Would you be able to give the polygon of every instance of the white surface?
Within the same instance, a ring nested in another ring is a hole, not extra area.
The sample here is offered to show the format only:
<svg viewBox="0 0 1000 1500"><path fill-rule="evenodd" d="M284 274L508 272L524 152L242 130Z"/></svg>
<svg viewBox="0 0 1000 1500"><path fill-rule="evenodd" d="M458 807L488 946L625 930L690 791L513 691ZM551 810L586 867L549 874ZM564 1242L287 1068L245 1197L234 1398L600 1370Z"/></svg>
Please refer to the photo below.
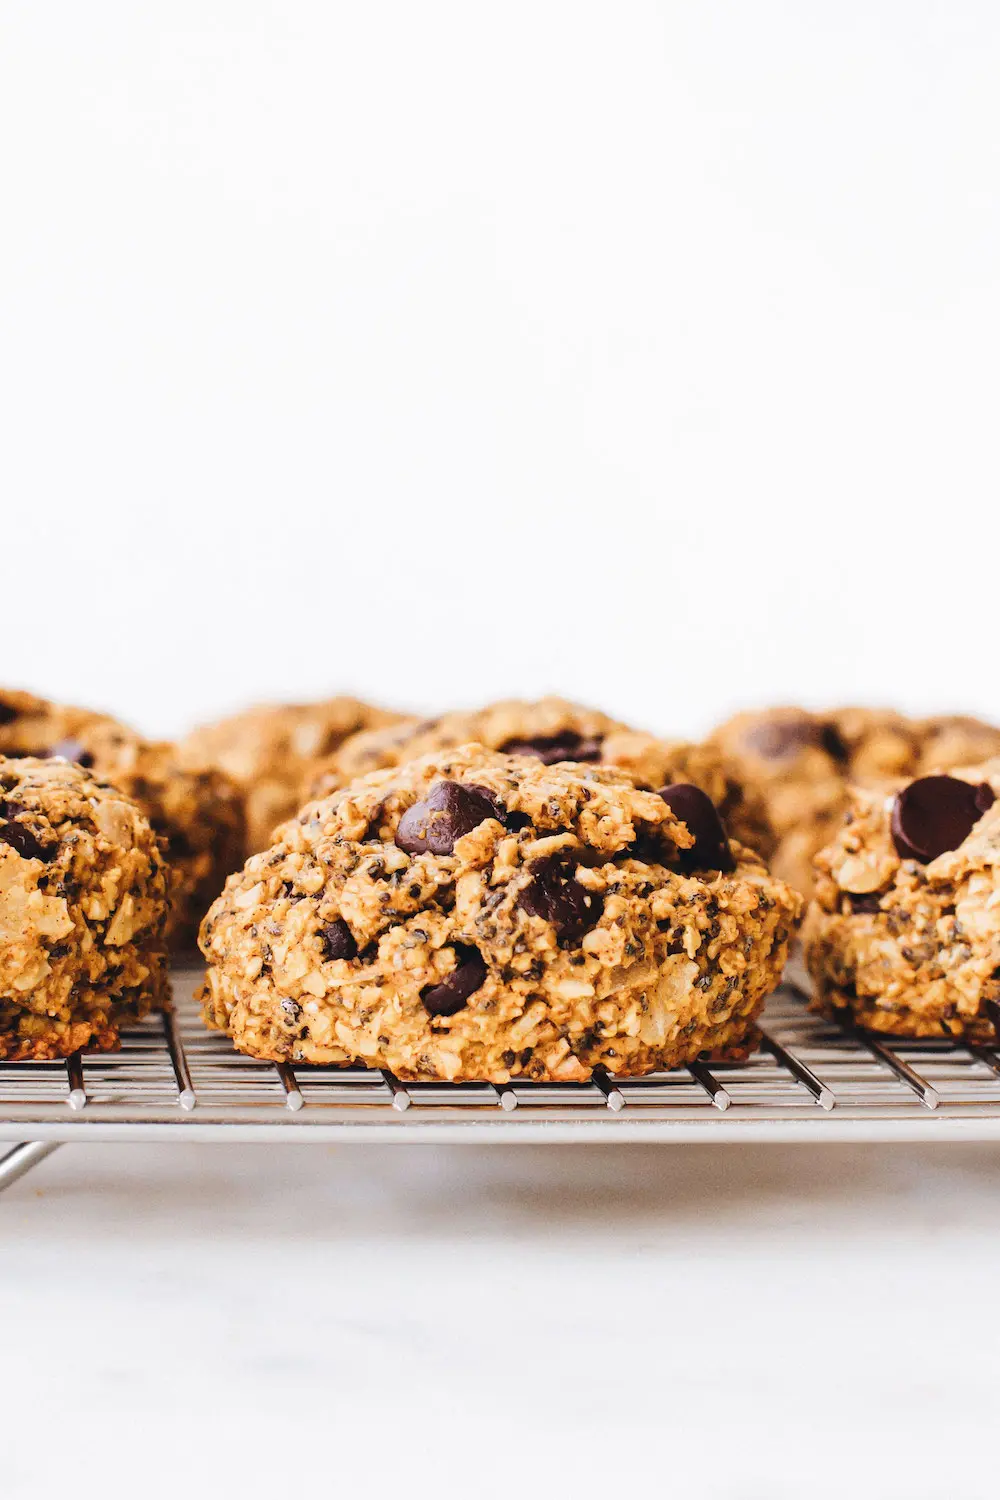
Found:
<svg viewBox="0 0 1000 1500"><path fill-rule="evenodd" d="M0 488L8 519L0 677L115 709L164 731L258 694L305 694L349 685L386 700L434 706L554 687L664 729L697 729L740 700L874 698L1000 712L994 673L983 671L995 625L1000 317L1000 8L986 0L640 3L299 0L1 1Z"/></svg>
<svg viewBox="0 0 1000 1500"><path fill-rule="evenodd" d="M869 699L998 713L995 670L1000 290L1000 9L986 0L645 3L300 0L0 1L0 480L4 525L0 679L111 708L161 732L258 695L295 696L349 686L391 702L437 705L554 688L663 729L696 730L739 701ZM333 1494L345 1470L364 1495L668 1492L753 1500L842 1495L928 1500L995 1495L997 1150L449 1152L65 1148L0 1202L0 1373L8 1422L1 1466L4 1498Z"/></svg>
<svg viewBox="0 0 1000 1500"><path fill-rule="evenodd" d="M984 1500L997 1494L993 1443L1000 1362L993 1317L1000 1215L997 1148L503 1149L147 1148L65 1147L0 1200L0 1381L11 1426L3 1447L4 1500L142 1496L695 1494L708 1500L788 1500L848 1496L877 1500Z"/></svg>

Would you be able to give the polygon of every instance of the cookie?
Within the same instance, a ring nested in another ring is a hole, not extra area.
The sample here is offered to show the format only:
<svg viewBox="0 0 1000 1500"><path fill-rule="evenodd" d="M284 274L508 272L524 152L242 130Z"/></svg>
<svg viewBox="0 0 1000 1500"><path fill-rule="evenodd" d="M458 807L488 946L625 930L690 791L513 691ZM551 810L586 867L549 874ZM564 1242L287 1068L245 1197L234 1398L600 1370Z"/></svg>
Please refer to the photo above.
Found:
<svg viewBox="0 0 1000 1500"><path fill-rule="evenodd" d="M1000 753L1000 731L977 720L965 718L909 719L892 710L847 707L823 713L788 707L738 714L714 732L711 742L735 764L739 782L762 798L777 841L771 864L777 874L806 895L813 889L813 857L835 834L848 804L848 788L852 783L867 784L920 774L925 769L968 763Z"/></svg>
<svg viewBox="0 0 1000 1500"><path fill-rule="evenodd" d="M727 840L711 800L694 786L671 787L660 794L638 788L628 774L596 764L552 764L488 750L474 743L372 774L305 808L281 829L276 843L234 875L202 924L200 943L209 965L202 996L207 1024L228 1032L239 1049L259 1058L320 1063L362 1062L413 1080L584 1080L599 1066L615 1074L638 1074L691 1061L703 1052L746 1049L760 1005L779 980L801 901L748 850Z"/></svg>
<svg viewBox="0 0 1000 1500"><path fill-rule="evenodd" d="M333 755L316 767L309 789L311 796L323 797L365 774L473 741L507 753L532 754L547 764L563 761L612 764L632 773L640 784L653 789L674 782L691 782L706 792L716 804L731 836L769 858L776 844L762 793L742 785L735 766L716 747L637 732L599 712L552 697L535 702L504 701L477 711L449 713L434 719L411 718L350 736Z"/></svg>
<svg viewBox="0 0 1000 1500"><path fill-rule="evenodd" d="M915 725L920 745L919 761L912 769L913 774L963 765L973 765L1000 756L1000 729L973 717L963 716L939 716L916 721Z"/></svg>
<svg viewBox="0 0 1000 1500"><path fill-rule="evenodd" d="M0 755L62 756L92 769L99 778L110 781L139 805L164 843L171 876L171 905L167 925L167 942L176 947L194 944L201 917L220 890L227 875L240 866L244 851L242 802L236 784L217 768L182 765L176 746L166 742L149 742L112 717L84 709L56 704L23 692L0 692Z"/></svg>
<svg viewBox="0 0 1000 1500"><path fill-rule="evenodd" d="M832 843L816 857L817 881L804 932L806 960L816 988L817 1004L829 1013L844 1015L869 1030L911 1037L953 1036L992 1043L998 1040L996 1002L1000 1000L1000 759L975 766L898 781L890 788L855 788L850 794L847 818Z"/></svg>
<svg viewBox="0 0 1000 1500"><path fill-rule="evenodd" d="M397 766L422 756L474 742L510 754L530 754L550 765L563 760L584 763L599 761L604 740L610 734L626 730L626 726L597 711L552 696L538 701L503 700L479 710L455 711L431 718L412 717L350 736L327 760L314 767L311 789L315 796L323 796L372 771Z"/></svg>
<svg viewBox="0 0 1000 1500"><path fill-rule="evenodd" d="M167 998L165 926L168 898L168 874L155 833L135 803L82 767L61 759L0 758L0 1059L56 1059L83 1048L109 1051L118 1045L119 1027L136 1021Z"/></svg>
<svg viewBox="0 0 1000 1500"><path fill-rule="evenodd" d="M261 705L193 731L180 745L185 764L218 767L237 782L243 800L246 856L268 846L277 825L292 815L306 798L317 761L335 751L346 737L366 728L396 723L399 716L347 696L307 704Z"/></svg>

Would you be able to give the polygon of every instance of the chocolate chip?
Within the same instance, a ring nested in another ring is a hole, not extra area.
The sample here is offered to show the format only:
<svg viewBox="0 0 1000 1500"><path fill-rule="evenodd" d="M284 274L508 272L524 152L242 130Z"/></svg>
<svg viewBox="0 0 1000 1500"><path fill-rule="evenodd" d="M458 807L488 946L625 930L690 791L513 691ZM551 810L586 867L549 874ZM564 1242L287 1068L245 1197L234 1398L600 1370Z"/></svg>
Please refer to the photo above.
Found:
<svg viewBox="0 0 1000 1500"><path fill-rule="evenodd" d="M531 818L523 812L512 810L505 813L503 820L505 828L512 832L518 832L533 826Z"/></svg>
<svg viewBox="0 0 1000 1500"><path fill-rule="evenodd" d="M846 765L850 758L850 751L836 726L830 722L819 726L817 739L820 747L835 760Z"/></svg>
<svg viewBox="0 0 1000 1500"><path fill-rule="evenodd" d="M584 737L570 729L550 736L537 736L527 739L512 739L500 747L504 753L534 758L547 765L563 761L580 762L595 762L600 761L603 741L596 737Z"/></svg>
<svg viewBox="0 0 1000 1500"><path fill-rule="evenodd" d="M0 804L0 814L8 820L0 827L0 842L6 843L25 859L37 859L46 863L51 861L57 853L57 845L43 846L36 835L25 824L14 821L15 816L24 810L22 805L12 800L8 800Z"/></svg>
<svg viewBox="0 0 1000 1500"><path fill-rule="evenodd" d="M451 855L458 840L488 819L504 820L504 809L498 798L484 787L450 781L439 781L432 786L426 799L415 804L404 813L398 826L395 840L398 847L412 854L430 852L440 855Z"/></svg>
<svg viewBox="0 0 1000 1500"><path fill-rule="evenodd" d="M6 725L15 721L18 717L18 711L9 704L0 700L0 725Z"/></svg>
<svg viewBox="0 0 1000 1500"><path fill-rule="evenodd" d="M764 759L773 760L790 759L806 748L819 748L841 764L849 761L849 750L835 724L819 722L806 716L797 719L766 721L752 726L744 736L744 744Z"/></svg>
<svg viewBox="0 0 1000 1500"><path fill-rule="evenodd" d="M532 879L518 896L518 905L530 915L537 916L555 926L561 942L568 944L578 942L581 936L596 925L604 908L601 897L589 891L574 878L571 867L558 854L535 862L531 867Z"/></svg>
<svg viewBox="0 0 1000 1500"><path fill-rule="evenodd" d="M876 913L881 910L879 893L852 893L847 894L852 913Z"/></svg>
<svg viewBox="0 0 1000 1500"><path fill-rule="evenodd" d="M992 789L986 782L976 786L946 774L918 778L898 793L892 806L891 831L896 849L901 858L927 863L945 852L957 849L995 799Z"/></svg>
<svg viewBox="0 0 1000 1500"><path fill-rule="evenodd" d="M85 768L91 768L94 763L94 756L78 741L71 738L66 738L55 743L46 753L47 758L62 758L76 763Z"/></svg>
<svg viewBox="0 0 1000 1500"><path fill-rule="evenodd" d="M996 799L992 787L987 783L980 783L975 790L975 805L980 814L985 814L994 803Z"/></svg>
<svg viewBox="0 0 1000 1500"><path fill-rule="evenodd" d="M685 871L712 869L728 874L736 868L724 827L713 802L701 789L691 784L679 783L664 788L658 793L669 807L674 816L685 824L695 841L691 848L678 851L680 867Z"/></svg>
<svg viewBox="0 0 1000 1500"><path fill-rule="evenodd" d="M433 1016L450 1016L462 1009L470 998L485 982L488 967L477 948L455 944L454 949L456 960L456 967L443 981L424 990L421 995L421 1001L427 1011Z"/></svg>
<svg viewBox="0 0 1000 1500"><path fill-rule="evenodd" d="M350 928L343 919L337 919L333 922L319 929L325 960L340 960L353 958L357 955L358 947Z"/></svg>
<svg viewBox="0 0 1000 1500"><path fill-rule="evenodd" d="M639 832L633 842L624 849L617 857L637 860L642 863L669 867L676 864L679 851L673 841L664 837L658 832L647 830Z"/></svg>

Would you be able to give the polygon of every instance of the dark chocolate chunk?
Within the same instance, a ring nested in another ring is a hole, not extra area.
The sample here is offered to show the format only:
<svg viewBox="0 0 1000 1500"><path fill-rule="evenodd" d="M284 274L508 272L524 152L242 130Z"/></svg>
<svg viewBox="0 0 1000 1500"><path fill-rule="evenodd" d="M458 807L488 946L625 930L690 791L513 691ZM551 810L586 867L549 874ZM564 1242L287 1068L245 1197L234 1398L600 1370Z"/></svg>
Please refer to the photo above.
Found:
<svg viewBox="0 0 1000 1500"><path fill-rule="evenodd" d="M320 933L325 959L330 960L352 959L357 955L358 947L350 928L342 918L320 928Z"/></svg>
<svg viewBox="0 0 1000 1500"><path fill-rule="evenodd" d="M430 852L440 855L451 855L458 840L488 819L504 820L505 811L498 798L484 787L451 781L439 781L432 786L426 799L415 804L403 814L396 832L396 845L411 854Z"/></svg>
<svg viewBox="0 0 1000 1500"><path fill-rule="evenodd" d="M532 879L518 896L518 904L523 910L550 923L557 929L561 943L568 944L577 943L584 933L596 925L603 909L603 901L600 896L589 891L575 879L571 867L558 854L535 862L531 867Z"/></svg>
<svg viewBox="0 0 1000 1500"><path fill-rule="evenodd" d="M551 765L561 761L582 762L595 762L600 761L603 741L596 737L584 737L570 729L553 735L536 737L529 739L512 739L500 747L504 753L538 759L544 764Z"/></svg>
<svg viewBox="0 0 1000 1500"><path fill-rule="evenodd" d="M532 827L532 820L528 815L520 811L510 810L505 813L503 820L505 828L509 831L516 832Z"/></svg>
<svg viewBox="0 0 1000 1500"><path fill-rule="evenodd" d="M684 823L696 841L691 848L677 851L682 870L689 871L710 869L728 873L735 869L735 864L724 827L713 802L701 789L691 784L679 783L663 788L659 794L670 808L675 817Z"/></svg>
<svg viewBox="0 0 1000 1500"><path fill-rule="evenodd" d="M876 913L880 911L880 896L879 892L865 893L858 893L848 892L847 896L852 912L857 913Z"/></svg>
<svg viewBox="0 0 1000 1500"><path fill-rule="evenodd" d="M818 742L821 748L835 760L842 764L846 765L850 758L849 748L835 725L831 723L820 725L818 731Z"/></svg>
<svg viewBox="0 0 1000 1500"><path fill-rule="evenodd" d="M63 758L76 763L85 768L91 768L94 763L94 757L78 740L67 738L56 742L46 753L48 758Z"/></svg>
<svg viewBox="0 0 1000 1500"><path fill-rule="evenodd" d="M994 803L996 799L992 787L987 783L980 783L975 790L975 805L980 814L984 814Z"/></svg>
<svg viewBox="0 0 1000 1500"><path fill-rule="evenodd" d="M46 863L51 861L57 853L58 845L43 845L32 830L23 823L14 821L16 815L24 810L20 804L12 800L0 803L0 815L8 820L0 826L0 842L5 843L25 859L37 859Z"/></svg>
<svg viewBox="0 0 1000 1500"><path fill-rule="evenodd" d="M443 981L424 990L421 995L421 1001L427 1011L434 1016L450 1016L462 1009L470 998L485 982L488 967L477 948L455 944L454 949L456 960L456 967Z"/></svg>
<svg viewBox="0 0 1000 1500"><path fill-rule="evenodd" d="M663 836L660 832L648 829L639 832L633 842L624 849L617 858L631 858L643 863L670 867L676 865L679 852L673 841Z"/></svg>
<svg viewBox="0 0 1000 1500"><path fill-rule="evenodd" d="M891 828L893 840L900 857L928 863L946 851L957 850L995 799L992 789L987 783L974 786L960 779L946 775L933 775L916 779L897 794L892 807Z"/></svg>
<svg viewBox="0 0 1000 1500"><path fill-rule="evenodd" d="M18 711L8 703L0 699L0 725L6 725L15 721L18 717Z"/></svg>

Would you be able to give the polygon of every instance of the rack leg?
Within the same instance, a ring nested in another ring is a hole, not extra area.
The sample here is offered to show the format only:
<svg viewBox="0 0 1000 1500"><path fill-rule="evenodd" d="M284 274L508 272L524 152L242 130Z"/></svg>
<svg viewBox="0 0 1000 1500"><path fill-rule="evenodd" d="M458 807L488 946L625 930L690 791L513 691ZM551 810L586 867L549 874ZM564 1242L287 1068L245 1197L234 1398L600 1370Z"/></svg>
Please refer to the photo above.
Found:
<svg viewBox="0 0 1000 1500"><path fill-rule="evenodd" d="M58 1142L25 1142L15 1146L0 1159L0 1192L13 1184L58 1148Z"/></svg>

